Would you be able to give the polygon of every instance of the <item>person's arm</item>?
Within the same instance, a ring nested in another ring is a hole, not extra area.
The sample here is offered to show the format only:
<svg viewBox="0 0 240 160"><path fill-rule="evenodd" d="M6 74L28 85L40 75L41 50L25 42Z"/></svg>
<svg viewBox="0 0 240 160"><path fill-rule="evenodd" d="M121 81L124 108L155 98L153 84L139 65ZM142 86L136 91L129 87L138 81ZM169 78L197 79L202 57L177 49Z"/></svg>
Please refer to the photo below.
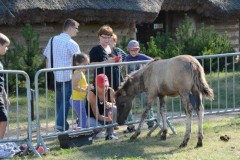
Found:
<svg viewBox="0 0 240 160"><path fill-rule="evenodd" d="M114 58L108 58L108 60L104 61L102 57L100 56L100 52L103 52L101 48L98 46L96 46L92 48L89 53L90 60L90 64L102 64L113 63L115 62Z"/></svg>
<svg viewBox="0 0 240 160"><path fill-rule="evenodd" d="M96 95L91 91L89 95L89 98L90 106L94 115L98 120L103 121L110 122L112 121L111 117L107 117L103 115L100 115L99 112L98 107L96 107Z"/></svg>
<svg viewBox="0 0 240 160"><path fill-rule="evenodd" d="M6 92L4 88L3 90L3 98L5 106L5 107L9 107L10 105L10 101L9 100Z"/></svg>
<svg viewBox="0 0 240 160"><path fill-rule="evenodd" d="M81 81L82 76L80 71L75 71L72 78L73 89L77 91L83 92L87 92L88 90L88 88L81 88L78 86L78 82Z"/></svg>
<svg viewBox="0 0 240 160"><path fill-rule="evenodd" d="M50 48L51 38L48 42L48 43L45 49L43 54L46 58L46 68L50 68L50 66L48 66L48 60L50 56Z"/></svg>
<svg viewBox="0 0 240 160"><path fill-rule="evenodd" d="M115 98L114 94L115 96L115 91L110 87L109 86L109 91L110 97L109 95L110 99L109 100L105 102L106 108L108 109L114 106L115 104Z"/></svg>
<svg viewBox="0 0 240 160"><path fill-rule="evenodd" d="M142 59L147 60L153 60L153 58L150 58L152 57L145 55L147 54L141 54L142 58Z"/></svg>

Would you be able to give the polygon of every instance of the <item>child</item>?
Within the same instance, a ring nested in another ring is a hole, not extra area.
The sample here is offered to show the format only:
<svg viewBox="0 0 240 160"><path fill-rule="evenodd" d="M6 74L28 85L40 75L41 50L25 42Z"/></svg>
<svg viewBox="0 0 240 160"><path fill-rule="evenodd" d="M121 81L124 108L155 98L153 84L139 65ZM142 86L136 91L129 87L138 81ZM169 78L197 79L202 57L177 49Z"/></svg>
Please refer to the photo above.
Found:
<svg viewBox="0 0 240 160"><path fill-rule="evenodd" d="M4 79L3 74L0 74L0 139L3 139L6 129L7 125L7 113L6 109L10 104L9 100L4 87ZM1 33L0 34L0 55L3 56L5 55L7 50L8 50L8 46L10 45L10 41L8 37L5 35ZM3 70L3 66L1 62L0 63L0 70Z"/></svg>
<svg viewBox="0 0 240 160"><path fill-rule="evenodd" d="M87 122L87 116L85 106L85 99L87 94L88 88L88 86L85 75L86 68L84 68L80 69L74 70L72 80L73 90L71 100L72 98L72 105L77 115L78 119L78 123L76 129L85 128L86 128ZM89 63L89 58L87 54L75 54L73 58L73 65L76 66L81 66L88 65Z"/></svg>
<svg viewBox="0 0 240 160"><path fill-rule="evenodd" d="M138 52L140 51L139 42L135 40L131 40L130 42L129 40L128 46L127 48L130 54L129 54L125 57L125 61L139 61L148 60L152 60L152 58L144 54ZM136 70L140 69L142 65L140 64L133 64L128 66L128 74L129 74L135 70ZM127 133L135 131L134 125L129 125L124 133ZM149 114L147 118L150 119L152 119L154 116L153 110L151 107ZM154 126L154 122L152 121L148 122L147 123L149 129L150 129ZM131 110L128 117L128 121L132 121L133 119L132 111ZM146 94L143 93L141 96L142 98L146 97Z"/></svg>

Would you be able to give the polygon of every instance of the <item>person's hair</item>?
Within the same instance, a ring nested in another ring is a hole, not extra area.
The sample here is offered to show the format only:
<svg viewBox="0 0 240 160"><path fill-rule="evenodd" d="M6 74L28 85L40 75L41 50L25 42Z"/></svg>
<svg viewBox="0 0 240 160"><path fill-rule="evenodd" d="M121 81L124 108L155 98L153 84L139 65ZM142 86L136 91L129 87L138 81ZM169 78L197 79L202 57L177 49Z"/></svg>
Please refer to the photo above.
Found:
<svg viewBox="0 0 240 160"><path fill-rule="evenodd" d="M112 37L113 41L116 42L117 42L118 38L116 34L114 33L113 32Z"/></svg>
<svg viewBox="0 0 240 160"><path fill-rule="evenodd" d="M89 62L89 56L87 54L83 53L79 54L75 54L73 57L73 66L76 66L76 63L79 63L80 64L84 62Z"/></svg>
<svg viewBox="0 0 240 160"><path fill-rule="evenodd" d="M100 36L104 34L105 35L112 36L113 34L113 29L108 25L104 25L99 29L98 34L98 36Z"/></svg>
<svg viewBox="0 0 240 160"><path fill-rule="evenodd" d="M9 45L10 41L9 38L7 36L2 33L0 33L0 44L3 45L6 43L8 43Z"/></svg>
<svg viewBox="0 0 240 160"><path fill-rule="evenodd" d="M78 22L73 19L72 19L69 18L65 20L63 27L63 31L67 31L66 30L71 27L76 27L80 24Z"/></svg>

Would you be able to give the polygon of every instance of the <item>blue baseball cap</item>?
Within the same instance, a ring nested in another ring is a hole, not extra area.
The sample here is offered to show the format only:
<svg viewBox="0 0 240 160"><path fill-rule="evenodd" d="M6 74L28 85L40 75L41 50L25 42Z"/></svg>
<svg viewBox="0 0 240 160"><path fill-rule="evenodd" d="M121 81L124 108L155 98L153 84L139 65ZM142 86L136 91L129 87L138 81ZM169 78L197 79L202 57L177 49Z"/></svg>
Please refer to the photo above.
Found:
<svg viewBox="0 0 240 160"><path fill-rule="evenodd" d="M139 46L139 42L135 40L131 40L130 42L129 40L128 47L129 48L134 48L139 49L140 47Z"/></svg>

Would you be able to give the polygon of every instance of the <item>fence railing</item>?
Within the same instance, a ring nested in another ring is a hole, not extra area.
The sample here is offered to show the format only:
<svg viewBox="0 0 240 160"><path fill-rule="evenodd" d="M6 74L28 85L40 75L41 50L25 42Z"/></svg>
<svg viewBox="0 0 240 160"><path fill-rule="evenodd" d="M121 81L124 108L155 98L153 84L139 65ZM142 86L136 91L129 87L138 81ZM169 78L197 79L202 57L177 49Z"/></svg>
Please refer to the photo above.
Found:
<svg viewBox="0 0 240 160"><path fill-rule="evenodd" d="M5 89L11 104L10 105L7 109L7 118L8 116L6 132L4 139L0 139L0 143L9 142L23 143L27 143L27 146L33 151L36 156L40 157L39 153L36 150L34 146L33 148L32 141L33 136L32 131L32 120L31 103L34 97L31 96L30 80L28 75L27 73L23 71L13 70L1 70L0 73L4 76L5 82ZM12 83L10 87L9 83ZM20 83L20 79L22 83Z"/></svg>

